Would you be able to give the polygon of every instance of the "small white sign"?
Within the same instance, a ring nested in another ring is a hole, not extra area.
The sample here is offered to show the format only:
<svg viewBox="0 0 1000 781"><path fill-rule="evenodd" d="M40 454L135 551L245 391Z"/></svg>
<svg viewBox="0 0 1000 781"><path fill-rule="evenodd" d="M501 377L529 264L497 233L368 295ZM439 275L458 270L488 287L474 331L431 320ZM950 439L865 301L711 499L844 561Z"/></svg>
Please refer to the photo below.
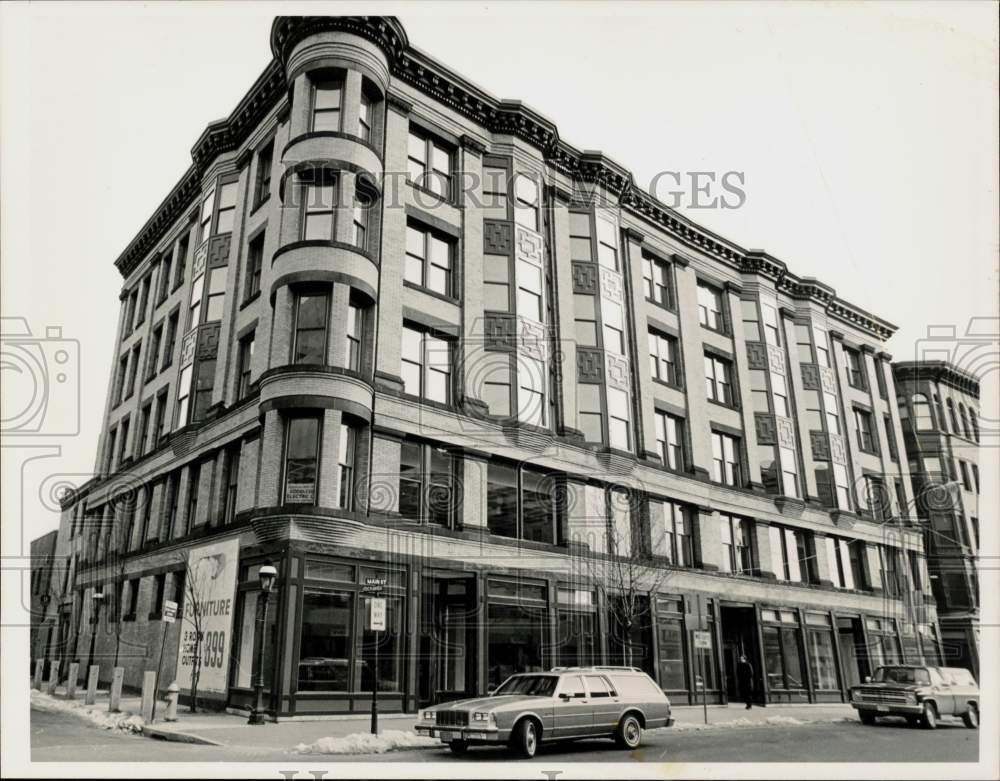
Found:
<svg viewBox="0 0 1000 781"><path fill-rule="evenodd" d="M386 631L386 604L387 600L384 598L371 598L369 601L369 631Z"/></svg>
<svg viewBox="0 0 1000 781"><path fill-rule="evenodd" d="M711 635L710 631L702 630L694 630L693 634L694 638L694 649L700 649L711 650L712 646L711 639Z"/></svg>
<svg viewBox="0 0 1000 781"><path fill-rule="evenodd" d="M162 611L162 621L166 623L174 623L176 619L178 606L177 602L170 600L164 600Z"/></svg>

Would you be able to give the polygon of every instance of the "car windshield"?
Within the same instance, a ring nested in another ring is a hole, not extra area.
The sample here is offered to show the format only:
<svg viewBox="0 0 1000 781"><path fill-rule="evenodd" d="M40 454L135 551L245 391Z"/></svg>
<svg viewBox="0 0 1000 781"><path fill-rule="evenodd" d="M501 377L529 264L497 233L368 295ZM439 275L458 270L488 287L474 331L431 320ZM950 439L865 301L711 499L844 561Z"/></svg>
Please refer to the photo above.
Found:
<svg viewBox="0 0 1000 781"><path fill-rule="evenodd" d="M549 675L519 675L509 678L496 690L495 695L550 696L554 693L558 677Z"/></svg>
<svg viewBox="0 0 1000 781"><path fill-rule="evenodd" d="M921 668L899 667L880 667L876 672L874 679L877 682L912 684L929 684L930 680L927 670Z"/></svg>

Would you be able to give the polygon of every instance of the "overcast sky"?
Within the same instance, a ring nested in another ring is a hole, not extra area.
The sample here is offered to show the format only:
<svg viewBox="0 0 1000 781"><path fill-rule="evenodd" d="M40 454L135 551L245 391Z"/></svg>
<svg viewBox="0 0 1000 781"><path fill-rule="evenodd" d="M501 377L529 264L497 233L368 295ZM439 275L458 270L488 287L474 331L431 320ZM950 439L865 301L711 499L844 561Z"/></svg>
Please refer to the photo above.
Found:
<svg viewBox="0 0 1000 781"><path fill-rule="evenodd" d="M738 210L684 210L694 219L744 247L766 249L799 275L819 277L850 301L900 326L888 349L899 359L911 357L928 324L953 325L963 333L970 315L997 316L997 21L995 4L953 2L933 4L667 4L445 5L365 6L364 13L394 12L402 19L412 43L498 97L523 100L558 124L561 137L578 148L600 150L630 169L643 187L660 171L743 172L747 200ZM86 474L92 469L111 362L121 280L112 263L190 164L190 148L208 121L228 115L270 59L268 36L274 5L234 4L4 5L2 32L2 300L4 317L23 316L36 336L55 325L80 345L81 433L46 443L62 450L24 479L29 538L58 524L39 501L38 481L57 473ZM25 451L4 450L4 511L8 519L22 493L13 490ZM327 3L279 9L284 13L351 13L355 6Z"/></svg>

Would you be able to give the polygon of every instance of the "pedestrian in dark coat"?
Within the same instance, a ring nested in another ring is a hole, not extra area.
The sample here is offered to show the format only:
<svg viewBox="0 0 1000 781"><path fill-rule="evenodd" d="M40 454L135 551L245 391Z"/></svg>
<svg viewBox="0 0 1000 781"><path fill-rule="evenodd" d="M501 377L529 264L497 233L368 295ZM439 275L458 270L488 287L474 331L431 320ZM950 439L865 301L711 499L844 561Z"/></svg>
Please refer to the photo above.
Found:
<svg viewBox="0 0 1000 781"><path fill-rule="evenodd" d="M752 708L754 684L753 676L754 674L753 668L747 659L745 655L741 654L737 666L736 672L738 685L741 698L745 701L747 710Z"/></svg>

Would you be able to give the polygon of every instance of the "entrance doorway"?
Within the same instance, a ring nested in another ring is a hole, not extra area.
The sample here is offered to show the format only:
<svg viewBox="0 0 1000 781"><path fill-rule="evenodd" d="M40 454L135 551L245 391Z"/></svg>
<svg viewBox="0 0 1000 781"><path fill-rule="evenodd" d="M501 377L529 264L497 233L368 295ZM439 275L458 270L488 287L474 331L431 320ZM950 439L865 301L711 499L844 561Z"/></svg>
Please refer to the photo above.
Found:
<svg viewBox="0 0 1000 781"><path fill-rule="evenodd" d="M737 674L737 664L741 655L745 655L753 669L753 702L763 702L762 666L759 654L756 614L753 607L745 606L731 606L721 605L721 625L725 689L728 701L743 702L743 695L739 689L739 682Z"/></svg>
<svg viewBox="0 0 1000 781"><path fill-rule="evenodd" d="M860 618L840 617L837 622L839 650L844 671L844 682L845 690L860 683L864 677L870 674L862 626Z"/></svg>
<svg viewBox="0 0 1000 781"><path fill-rule="evenodd" d="M423 576L419 633L419 653L417 663L417 699L420 707L476 695L476 606L475 579L467 573L436 573Z"/></svg>

